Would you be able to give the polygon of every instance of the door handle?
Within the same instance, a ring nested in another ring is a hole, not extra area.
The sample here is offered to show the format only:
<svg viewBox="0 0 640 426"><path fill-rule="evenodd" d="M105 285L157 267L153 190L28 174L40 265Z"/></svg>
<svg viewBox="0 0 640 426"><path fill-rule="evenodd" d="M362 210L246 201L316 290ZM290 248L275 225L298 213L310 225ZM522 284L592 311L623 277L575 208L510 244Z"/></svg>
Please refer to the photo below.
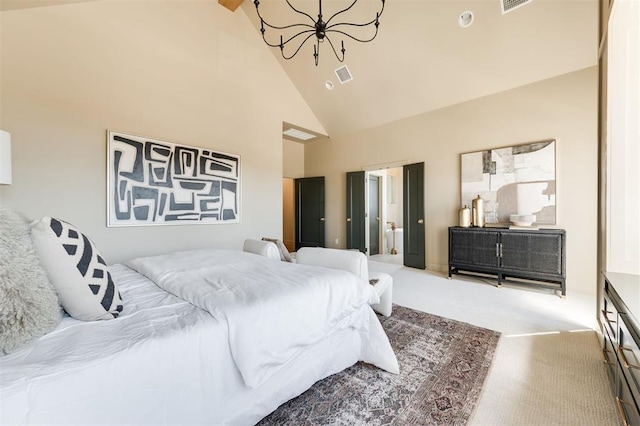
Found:
<svg viewBox="0 0 640 426"><path fill-rule="evenodd" d="M381 217L376 217L376 221L377 219L379 222L380 218Z"/></svg>
<svg viewBox="0 0 640 426"><path fill-rule="evenodd" d="M420 219L416 222L419 224L424 224L424 220L422 219Z"/></svg>
<svg viewBox="0 0 640 426"><path fill-rule="evenodd" d="M351 218L347 218L346 220L347 222L351 222Z"/></svg>
<svg viewBox="0 0 640 426"><path fill-rule="evenodd" d="M325 221L325 219L326 218L322 217L321 216L320 221Z"/></svg>

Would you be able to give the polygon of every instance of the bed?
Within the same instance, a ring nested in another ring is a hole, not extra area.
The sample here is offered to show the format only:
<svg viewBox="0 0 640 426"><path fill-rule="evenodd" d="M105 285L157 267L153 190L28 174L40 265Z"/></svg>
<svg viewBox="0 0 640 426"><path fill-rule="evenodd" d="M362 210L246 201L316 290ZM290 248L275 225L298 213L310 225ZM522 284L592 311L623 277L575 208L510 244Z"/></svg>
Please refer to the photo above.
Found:
<svg viewBox="0 0 640 426"><path fill-rule="evenodd" d="M289 263L236 250L199 250L138 259L108 267L119 288L124 307L118 318L107 321L79 321L67 316L53 331L12 353L0 358L0 424L11 424L254 424L281 404L305 391L317 381L360 361L368 362L392 373L398 373L398 365L386 335L370 305L377 297L366 281L354 274L341 270Z"/></svg>

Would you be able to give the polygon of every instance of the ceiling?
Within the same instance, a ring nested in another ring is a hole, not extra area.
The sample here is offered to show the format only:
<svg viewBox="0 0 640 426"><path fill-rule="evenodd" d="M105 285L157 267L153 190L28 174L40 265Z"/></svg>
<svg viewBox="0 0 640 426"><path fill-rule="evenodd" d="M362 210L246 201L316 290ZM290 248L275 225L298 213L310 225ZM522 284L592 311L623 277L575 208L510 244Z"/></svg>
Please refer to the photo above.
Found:
<svg viewBox="0 0 640 426"><path fill-rule="evenodd" d="M308 42L293 59L283 60L277 48L271 49L330 136L378 126L383 124L592 66L597 65L598 0L535 0L506 14L501 13L500 0L387 0L377 38L368 44L345 39L345 62L355 79L342 85L338 82L334 70L341 66L326 43L322 44L318 67L313 62L313 43ZM276 25L303 21L298 17L289 18L288 8L283 0L260 0L262 17ZM360 0L349 16L355 23L371 20L380 6L379 0ZM325 20L340 7L350 4L349 0L323 0L323 13ZM292 0L293 4L315 17L318 3L312 0ZM253 2L245 0L240 9L247 15L258 30L259 24ZM465 10L474 12L474 23L465 29L458 26L458 18ZM333 81L334 89L330 91L324 86L327 80Z"/></svg>
<svg viewBox="0 0 640 426"><path fill-rule="evenodd" d="M501 13L500 0L387 0L377 38L368 44L345 39L345 63L337 61L326 42L322 46L318 67L313 62L313 43L308 42L292 60L283 60L278 49L270 49L330 136L366 129L581 69L597 65L598 0L535 0L506 14ZM260 9L264 18L277 26L301 22L299 16L292 15L284 0L260 0ZM371 20L380 6L379 0L360 0L349 13L344 15L346 21L359 22ZM96 0L0 0L0 10L47 6ZM259 37L259 23L253 1L246 0L235 13L244 13L253 24ZM351 0L323 0L324 19L349 4ZM314 0L290 0L297 7L315 18L318 2ZM348 83L340 84L333 70L346 64L354 78ZM457 25L460 14L466 10L474 13L474 23L465 29ZM326 90L325 81L332 81L334 90Z"/></svg>

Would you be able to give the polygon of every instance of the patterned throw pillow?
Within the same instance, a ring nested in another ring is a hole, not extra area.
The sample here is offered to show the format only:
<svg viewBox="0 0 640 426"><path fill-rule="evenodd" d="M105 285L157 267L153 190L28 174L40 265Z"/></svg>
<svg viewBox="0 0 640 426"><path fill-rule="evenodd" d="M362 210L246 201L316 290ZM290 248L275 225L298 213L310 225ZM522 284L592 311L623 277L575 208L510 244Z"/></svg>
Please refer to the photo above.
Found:
<svg viewBox="0 0 640 426"><path fill-rule="evenodd" d="M275 243L278 248L279 252L280 250L280 255L281 261L292 262L292 260L288 250L281 240L271 238L263 237L262 239L263 241L267 241Z"/></svg>
<svg viewBox="0 0 640 426"><path fill-rule="evenodd" d="M123 309L122 301L116 285L108 271L106 263L91 240L70 224L54 218L45 217L32 224L31 233L33 242L41 262L57 292L62 306L68 314L77 319L86 321L97 320L106 320L116 318Z"/></svg>

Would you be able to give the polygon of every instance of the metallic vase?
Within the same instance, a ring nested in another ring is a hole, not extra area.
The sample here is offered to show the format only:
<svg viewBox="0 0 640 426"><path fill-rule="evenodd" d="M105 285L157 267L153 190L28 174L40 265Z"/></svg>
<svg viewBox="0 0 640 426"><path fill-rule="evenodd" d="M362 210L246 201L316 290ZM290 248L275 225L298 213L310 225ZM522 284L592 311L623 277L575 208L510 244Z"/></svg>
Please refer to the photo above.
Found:
<svg viewBox="0 0 640 426"><path fill-rule="evenodd" d="M472 200L472 225L476 227L484 227L484 210L483 201L479 194L478 197Z"/></svg>
<svg viewBox="0 0 640 426"><path fill-rule="evenodd" d="M459 209L459 226L462 227L470 227L471 225L471 211L467 205L466 204L463 208Z"/></svg>

